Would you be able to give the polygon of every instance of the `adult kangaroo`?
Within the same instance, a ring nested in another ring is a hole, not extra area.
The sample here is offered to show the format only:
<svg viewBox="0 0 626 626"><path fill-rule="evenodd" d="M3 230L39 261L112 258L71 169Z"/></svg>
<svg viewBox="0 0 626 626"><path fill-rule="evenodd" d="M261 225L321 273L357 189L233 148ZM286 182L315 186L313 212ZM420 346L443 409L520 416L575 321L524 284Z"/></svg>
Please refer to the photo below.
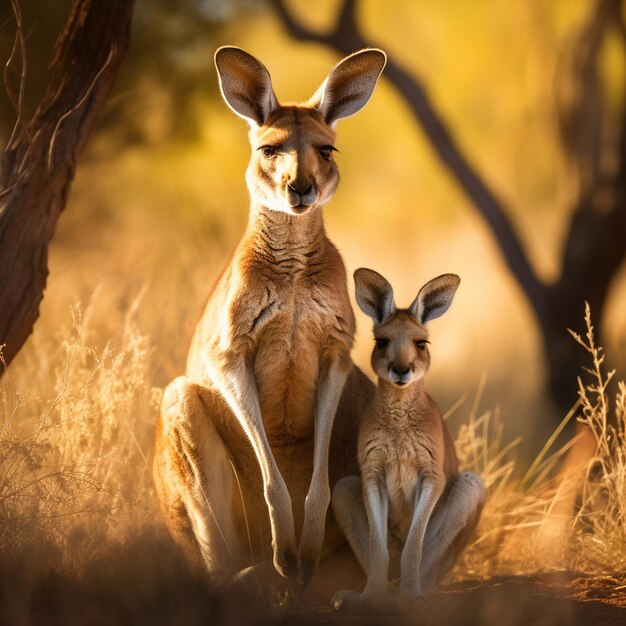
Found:
<svg viewBox="0 0 626 626"><path fill-rule="evenodd" d="M169 531L194 559L200 557L213 578L226 580L241 569L268 559L271 544L274 567L283 577L301 573L306 583L321 560L345 541L333 519L326 520L332 485L341 477L357 472L356 449L358 416L373 394L373 385L350 359L355 323L347 289L346 271L340 255L325 233L322 209L335 192L340 177L333 157L336 121L356 113L368 102L387 59L381 50L369 49L354 53L337 64L311 99L303 104L278 104L268 71L256 58L236 47L222 47L214 55L222 93L229 107L250 124L251 159L245 175L251 199L248 227L210 296L191 343L185 376L178 377L165 388L157 430L154 471L157 490Z"/></svg>

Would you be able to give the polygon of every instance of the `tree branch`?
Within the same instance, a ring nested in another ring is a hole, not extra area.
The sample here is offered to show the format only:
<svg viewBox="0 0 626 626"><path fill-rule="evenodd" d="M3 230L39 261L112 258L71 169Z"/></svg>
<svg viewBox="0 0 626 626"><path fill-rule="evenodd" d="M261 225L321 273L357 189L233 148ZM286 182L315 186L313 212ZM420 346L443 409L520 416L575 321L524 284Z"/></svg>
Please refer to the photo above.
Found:
<svg viewBox="0 0 626 626"><path fill-rule="evenodd" d="M296 40L305 41L311 41L327 45L345 54L367 46L359 31L356 20L356 10L357 4L356 0L344 0L339 9L334 28L326 33L320 33L309 28L294 18L287 6L286 0L270 0L270 1L288 33Z"/></svg>
<svg viewBox="0 0 626 626"><path fill-rule="evenodd" d="M3 73L6 92L10 102L15 111L16 117L16 121L9 140L9 144L14 139L19 130L28 135L27 125L23 117L23 106L27 64L25 39L22 22L22 13L18 0L11 0L11 5L16 25L16 32L11 52L5 64ZM17 96L11 86L9 75L9 70L12 69L12 65L17 56L18 48L20 56L20 77Z"/></svg>
<svg viewBox="0 0 626 626"><path fill-rule="evenodd" d="M326 44L330 43L328 36L309 29L293 18L291 13L283 0L271 0L271 3L279 16L286 30L294 39L298 40L313 41Z"/></svg>
<svg viewBox="0 0 626 626"><path fill-rule="evenodd" d="M445 123L434 107L421 83L389 57L384 75L404 97L431 143L437 155L462 188L489 226L508 266L527 295L537 315L542 316L545 305L545 286L540 282L531 266L525 251L501 201L489 187L463 154ZM270 0L288 32L297 40L312 41L329 45L342 54L346 54L363 47L370 47L374 44L365 40L359 30L355 19L356 0L345 0L341 8L334 28L327 33L319 33L311 30L296 20L287 7L284 0Z"/></svg>

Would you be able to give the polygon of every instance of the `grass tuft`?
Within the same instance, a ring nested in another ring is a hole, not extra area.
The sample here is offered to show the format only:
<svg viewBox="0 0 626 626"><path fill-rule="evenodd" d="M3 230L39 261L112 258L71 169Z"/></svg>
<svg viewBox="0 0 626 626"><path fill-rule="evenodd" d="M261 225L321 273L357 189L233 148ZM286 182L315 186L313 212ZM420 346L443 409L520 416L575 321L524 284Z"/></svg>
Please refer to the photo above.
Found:
<svg viewBox="0 0 626 626"><path fill-rule="evenodd" d="M486 578L502 575L524 575L547 570L567 570L593 575L610 575L626 571L626 418L626 386L623 381L618 382L613 415L607 389L616 372L605 373L603 349L596 345L590 310L587 304L585 312L586 334L584 338L570 331L574 340L590 354L591 366L586 370L592 381L585 386L579 377L578 400L526 470L517 455L520 439L505 443L502 436L503 426L498 413L489 411L477 416L477 401L465 425L461 427L456 443L462 469L479 473L486 482L488 497L475 539L463 555L452 575L457 580L472 577ZM554 449L555 441L565 426L575 415L578 423L577 435L560 448Z"/></svg>
<svg viewBox="0 0 626 626"><path fill-rule="evenodd" d="M31 348L41 357L32 365L47 372L45 389L21 389L0 355L0 362L6 370L0 395L0 545L3 553L15 554L45 542L56 556L54 566L76 571L108 543L124 541L147 521L152 504L149 464L153 418L147 419L145 406L150 406L150 393L146 373L150 353L147 338L138 331L131 318L125 319L117 343L110 341L99 350L91 346L89 324L98 303L96 299L84 310L73 308L71 327L62 329L50 342L35 334ZM32 372L35 381L41 372Z"/></svg>

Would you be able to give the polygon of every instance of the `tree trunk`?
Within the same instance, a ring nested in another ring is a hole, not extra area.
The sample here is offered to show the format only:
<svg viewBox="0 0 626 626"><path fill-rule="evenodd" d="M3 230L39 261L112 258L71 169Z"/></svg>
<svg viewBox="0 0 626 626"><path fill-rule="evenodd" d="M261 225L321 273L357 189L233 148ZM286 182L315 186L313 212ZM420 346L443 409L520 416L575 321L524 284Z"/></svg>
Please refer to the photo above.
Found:
<svg viewBox="0 0 626 626"><path fill-rule="evenodd" d="M0 161L0 344L6 344L3 353L7 363L11 361L29 336L38 317L48 272L48 247L60 215L66 204L77 161L93 130L128 48L133 0L109 0L105 3L94 0L74 0L66 26L56 42L44 96L32 119L28 121L18 116L18 121ZM19 29L19 7L15 4Z"/></svg>
<svg viewBox="0 0 626 626"><path fill-rule="evenodd" d="M548 303L543 316L537 318L542 337L547 373L547 387L551 398L557 410L555 416L558 420L566 415L576 401L578 392L577 377L585 378L584 366L589 366L588 355L573 339L567 329L571 329L584 337L584 302L590 300L588 293L582 293L581 289L569 291L556 284L547 294ZM596 336L602 336L600 327L602 307L591 304Z"/></svg>

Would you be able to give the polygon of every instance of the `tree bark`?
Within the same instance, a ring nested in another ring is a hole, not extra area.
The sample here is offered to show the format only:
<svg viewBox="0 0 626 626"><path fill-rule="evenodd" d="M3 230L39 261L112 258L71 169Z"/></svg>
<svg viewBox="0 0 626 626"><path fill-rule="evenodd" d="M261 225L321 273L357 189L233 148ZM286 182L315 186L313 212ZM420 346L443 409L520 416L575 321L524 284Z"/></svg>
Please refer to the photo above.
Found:
<svg viewBox="0 0 626 626"><path fill-rule="evenodd" d="M0 344L6 344L3 351L5 362L10 362L29 336L38 317L48 274L48 248L60 215L65 207L78 160L91 134L128 50L133 0L74 0L65 28L56 42L44 96L31 121L24 120L19 109L20 99L15 97L18 120L0 161ZM14 1L16 20L20 30L19 5ZM22 68L25 62L22 49Z"/></svg>

